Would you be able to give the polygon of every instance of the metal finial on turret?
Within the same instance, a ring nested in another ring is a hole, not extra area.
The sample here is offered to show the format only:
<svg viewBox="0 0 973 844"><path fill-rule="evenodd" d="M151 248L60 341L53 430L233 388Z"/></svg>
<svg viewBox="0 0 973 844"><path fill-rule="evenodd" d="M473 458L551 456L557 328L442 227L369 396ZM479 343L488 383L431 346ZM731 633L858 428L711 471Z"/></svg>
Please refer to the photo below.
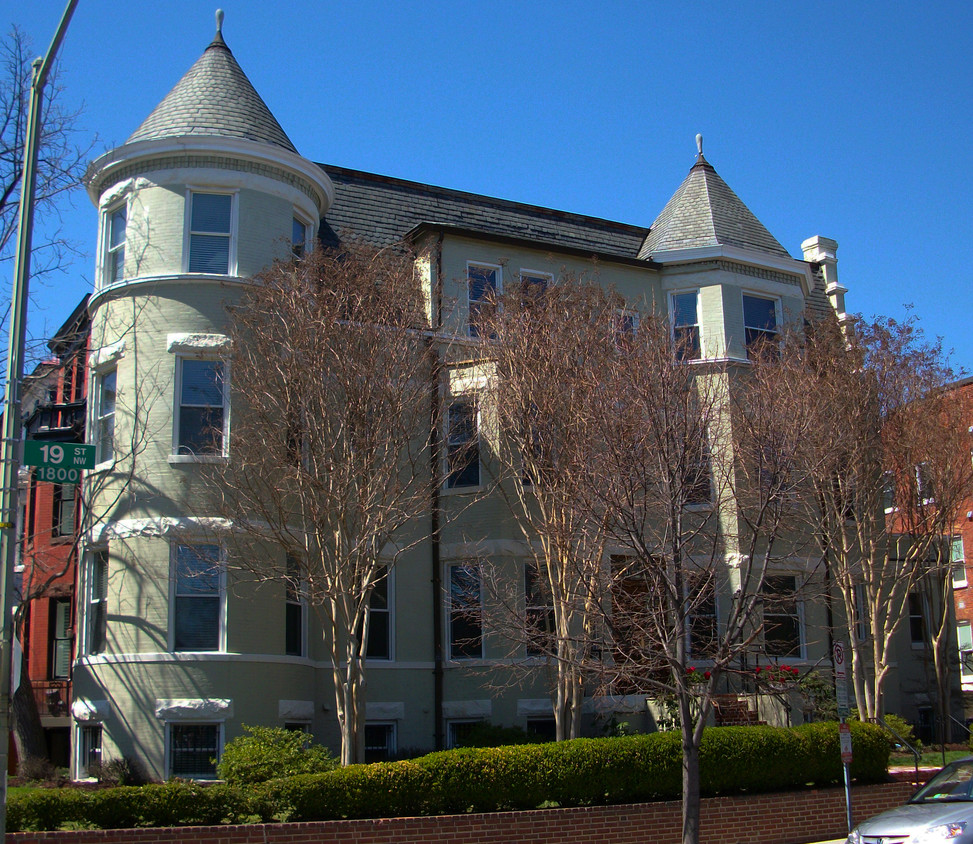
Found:
<svg viewBox="0 0 973 844"><path fill-rule="evenodd" d="M222 32L222 27L224 19L224 11L221 9L217 9L215 14L216 22L216 31L219 36Z"/></svg>
<svg viewBox="0 0 973 844"><path fill-rule="evenodd" d="M696 133L696 143L698 150L698 155L701 157L703 153L702 150L702 146L703 138L701 133Z"/></svg>

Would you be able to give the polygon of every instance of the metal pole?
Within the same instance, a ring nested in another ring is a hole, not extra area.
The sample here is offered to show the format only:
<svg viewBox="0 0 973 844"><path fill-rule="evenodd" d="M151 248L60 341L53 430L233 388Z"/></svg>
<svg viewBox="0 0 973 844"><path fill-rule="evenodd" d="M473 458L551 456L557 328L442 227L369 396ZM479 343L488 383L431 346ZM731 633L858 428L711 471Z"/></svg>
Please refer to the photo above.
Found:
<svg viewBox="0 0 973 844"><path fill-rule="evenodd" d="M852 821L852 807L850 785L850 780L849 763L843 763L843 771L845 791L847 831L850 834L853 828Z"/></svg>
<svg viewBox="0 0 973 844"><path fill-rule="evenodd" d="M18 540L16 525L19 502L18 477L22 454L21 388L22 384L32 241L33 213L44 88L53 62L78 0L69 0L45 58L34 60L26 135L19 207L19 231L12 292L6 389L3 419L3 438L0 444L0 463L2 467L2 486L0 490L0 640L0 842L4 839L6 827L7 793L7 771L9 760L12 649L13 642L14 577Z"/></svg>

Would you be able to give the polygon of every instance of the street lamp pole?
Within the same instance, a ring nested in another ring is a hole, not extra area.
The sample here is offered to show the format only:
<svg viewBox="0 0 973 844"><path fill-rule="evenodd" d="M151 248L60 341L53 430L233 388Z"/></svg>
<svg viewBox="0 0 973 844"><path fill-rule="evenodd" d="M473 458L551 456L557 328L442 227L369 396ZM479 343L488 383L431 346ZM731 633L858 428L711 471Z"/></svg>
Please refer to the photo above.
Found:
<svg viewBox="0 0 973 844"><path fill-rule="evenodd" d="M37 164L42 118L43 92L52 64L78 1L69 0L46 56L34 60L24 154L19 207L19 230L11 304L6 389L3 418L3 437L0 446L0 464L2 468L2 486L0 490L0 640L0 842L6 833L7 771L9 760L12 649L13 644L14 570L17 554L17 511L19 504L18 476L21 462L22 436L21 391L22 387Z"/></svg>

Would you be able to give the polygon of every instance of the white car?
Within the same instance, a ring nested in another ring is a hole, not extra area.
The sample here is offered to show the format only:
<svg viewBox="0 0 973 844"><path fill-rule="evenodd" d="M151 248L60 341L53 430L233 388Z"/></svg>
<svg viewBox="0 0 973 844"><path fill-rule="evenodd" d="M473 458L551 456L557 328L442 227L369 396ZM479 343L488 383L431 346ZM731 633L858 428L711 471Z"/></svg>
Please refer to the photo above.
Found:
<svg viewBox="0 0 973 844"><path fill-rule="evenodd" d="M847 844L936 844L941 841L956 844L973 844L973 757L952 762L944 767L904 805L872 817L857 826L847 838Z"/></svg>

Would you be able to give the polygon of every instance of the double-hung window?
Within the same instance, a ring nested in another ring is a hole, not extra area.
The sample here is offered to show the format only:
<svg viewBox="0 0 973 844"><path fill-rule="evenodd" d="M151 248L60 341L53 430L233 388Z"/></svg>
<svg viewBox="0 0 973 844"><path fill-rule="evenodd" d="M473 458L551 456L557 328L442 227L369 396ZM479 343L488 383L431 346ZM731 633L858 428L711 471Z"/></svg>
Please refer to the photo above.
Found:
<svg viewBox="0 0 973 844"><path fill-rule="evenodd" d="M188 273L229 274L234 264L232 250L233 195L225 193L209 193L192 191L189 198L190 203L188 241Z"/></svg>
<svg viewBox="0 0 973 844"><path fill-rule="evenodd" d="M103 277L105 286L111 285L124 279L124 272L127 222L127 207L124 203L109 210L105 217L105 230L104 263Z"/></svg>
<svg viewBox="0 0 973 844"><path fill-rule="evenodd" d="M803 608L797 596L797 577L792 575L775 575L765 577L762 589L765 650L768 656L781 657L802 658L804 654Z"/></svg>
<svg viewBox="0 0 973 844"><path fill-rule="evenodd" d="M225 364L221 361L209 359L179 358L179 392L177 432L174 452L179 455L220 456L224 454L226 413Z"/></svg>
<svg viewBox="0 0 973 844"><path fill-rule="evenodd" d="M392 617L390 597L390 573L388 573L374 585L370 598L369 627L366 648L366 659L390 660L392 656Z"/></svg>
<svg viewBox="0 0 973 844"><path fill-rule="evenodd" d="M53 629L51 648L50 677L54 679L69 679L71 674L72 640L71 632L72 626L71 600L67 598L56 598L51 600L50 608L52 617Z"/></svg>
<svg viewBox="0 0 973 844"><path fill-rule="evenodd" d="M304 584L300 562L294 555L287 555L286 562L285 593L286 597L285 608L285 654L292 656L306 657L306 603L304 595Z"/></svg>
<svg viewBox="0 0 973 844"><path fill-rule="evenodd" d="M915 648L925 647L927 642L926 627L922 596L917 592L910 592L908 596L909 625L911 645Z"/></svg>
<svg viewBox="0 0 973 844"><path fill-rule="evenodd" d="M94 440L97 450L97 462L102 463L114 460L115 419L117 392L117 369L113 367L100 373L96 379L95 436Z"/></svg>
<svg viewBox="0 0 973 844"><path fill-rule="evenodd" d="M973 632L970 621L957 621L957 642L960 660L961 679L964 684L973 683Z"/></svg>
<svg viewBox="0 0 973 844"><path fill-rule="evenodd" d="M535 563L526 563L525 568L525 604L527 643L526 648L528 657L552 653L555 629L555 614L549 585L545 583Z"/></svg>
<svg viewBox="0 0 973 844"><path fill-rule="evenodd" d="M968 586L964 547L962 537L955 536L950 539L950 560L952 576L952 583L954 588L962 588Z"/></svg>
<svg viewBox="0 0 973 844"><path fill-rule="evenodd" d="M396 751L396 723L373 723L365 723L364 730L365 751L364 762L369 763L387 761L391 761Z"/></svg>
<svg viewBox="0 0 973 844"><path fill-rule="evenodd" d="M678 360L695 360L700 358L701 352L698 307L699 293L695 291L673 293L671 297L673 342L675 355Z"/></svg>
<svg viewBox="0 0 973 844"><path fill-rule="evenodd" d="M218 545L180 545L173 546L173 580L172 647L174 651L221 651L222 637L223 574L220 549Z"/></svg>
<svg viewBox="0 0 973 844"><path fill-rule="evenodd" d="M689 590L687 597L689 645L689 652L693 659L709 658L713 656L718 641L717 602L714 583L710 579ZM689 577L690 582L695 578Z"/></svg>
<svg viewBox="0 0 973 844"><path fill-rule="evenodd" d="M77 505L77 484L54 484L52 495L53 514L52 535L55 538L73 537L75 532Z"/></svg>
<svg viewBox="0 0 973 844"><path fill-rule="evenodd" d="M292 219L292 232L291 243L292 253L295 258L303 258L307 252L308 229L308 225L300 218L295 215Z"/></svg>
<svg viewBox="0 0 973 844"><path fill-rule="evenodd" d="M107 548L92 550L89 556L88 608L87 617L87 653L92 654L99 654L105 651L106 645L107 620L108 570L109 557Z"/></svg>
<svg viewBox="0 0 973 844"><path fill-rule="evenodd" d="M455 401L449 406L447 415L446 458L446 487L451 488L475 487L480 485L480 463L477 401L473 397L467 397Z"/></svg>
<svg viewBox="0 0 973 844"><path fill-rule="evenodd" d="M485 325L494 315L501 289L501 268L497 266L474 264L468 264L467 271L468 303L468 332L470 337L481 337Z"/></svg>
<svg viewBox="0 0 973 844"><path fill-rule="evenodd" d="M449 658L454 660L482 658L483 639L480 570L474 563L449 566Z"/></svg>
<svg viewBox="0 0 973 844"><path fill-rule="evenodd" d="M776 299L747 294L743 294L743 309L746 347L748 358L753 359L756 355L778 354L779 328L778 303Z"/></svg>
<svg viewBox="0 0 973 844"><path fill-rule="evenodd" d="M711 458L709 446L704 438L699 441L688 445L684 456L685 468L685 475L683 481L683 498L686 506L698 506L712 503L713 493Z"/></svg>

